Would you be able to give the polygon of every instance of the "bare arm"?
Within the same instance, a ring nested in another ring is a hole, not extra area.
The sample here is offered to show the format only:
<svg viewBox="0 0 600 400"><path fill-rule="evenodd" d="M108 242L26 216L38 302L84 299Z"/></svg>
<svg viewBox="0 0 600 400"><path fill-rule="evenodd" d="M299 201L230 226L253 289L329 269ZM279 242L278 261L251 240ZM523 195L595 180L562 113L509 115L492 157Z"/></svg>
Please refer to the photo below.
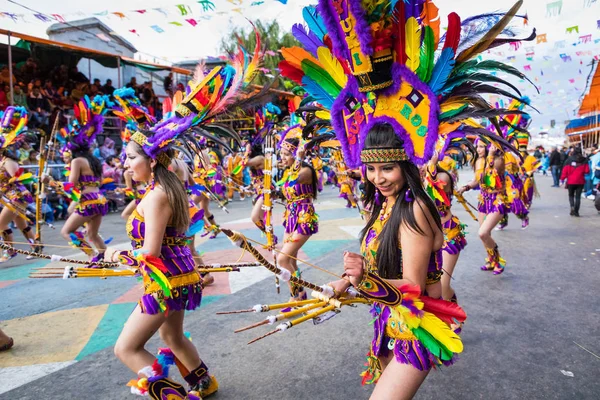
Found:
<svg viewBox="0 0 600 400"><path fill-rule="evenodd" d="M298 175L298 183L303 184L312 184L313 182L313 178L312 171L310 168L306 167L302 167Z"/></svg>
<svg viewBox="0 0 600 400"><path fill-rule="evenodd" d="M17 173L19 169L19 164L15 161L11 159L7 158L6 157L4 164L5 170L9 173L11 177L14 177Z"/></svg>
<svg viewBox="0 0 600 400"><path fill-rule="evenodd" d="M69 176L69 182L75 184L76 186L79 182L83 160L76 158L71 161L71 168Z"/></svg>
<svg viewBox="0 0 600 400"><path fill-rule="evenodd" d="M250 167L258 169L264 166L264 161L265 157L261 155L259 156L254 157L250 159L249 159L246 165Z"/></svg>

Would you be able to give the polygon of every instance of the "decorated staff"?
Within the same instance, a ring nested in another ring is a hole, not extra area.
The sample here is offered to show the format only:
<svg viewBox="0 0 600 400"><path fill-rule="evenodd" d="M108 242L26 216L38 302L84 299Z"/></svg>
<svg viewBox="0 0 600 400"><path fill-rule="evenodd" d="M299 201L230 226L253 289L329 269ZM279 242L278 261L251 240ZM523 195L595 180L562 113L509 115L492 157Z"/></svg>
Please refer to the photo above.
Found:
<svg viewBox="0 0 600 400"><path fill-rule="evenodd" d="M271 250L275 266L277 262L277 256L275 250L275 246L277 243L277 238L274 233L273 221L272 184L272 177L277 175L277 161L273 146L274 142L273 136L268 134L264 151L263 185L262 186L263 201L262 210L264 210L264 225L267 242L267 248ZM280 287L279 278L276 277L276 288L278 295L280 292Z"/></svg>

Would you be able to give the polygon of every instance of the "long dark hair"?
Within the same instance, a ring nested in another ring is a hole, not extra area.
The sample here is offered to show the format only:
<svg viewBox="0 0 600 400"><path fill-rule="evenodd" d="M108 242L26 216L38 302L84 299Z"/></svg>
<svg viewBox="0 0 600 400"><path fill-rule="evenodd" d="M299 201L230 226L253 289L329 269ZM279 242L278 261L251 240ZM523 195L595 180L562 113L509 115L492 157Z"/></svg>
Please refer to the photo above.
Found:
<svg viewBox="0 0 600 400"><path fill-rule="evenodd" d="M317 185L317 175L315 170L311 164L307 163L303 161L302 160L301 167L305 167L310 169L311 171L311 183L313 195L313 199L317 199L318 188ZM299 140L295 138L291 138L289 139L284 140L297 148L299 144Z"/></svg>
<svg viewBox="0 0 600 400"><path fill-rule="evenodd" d="M175 173L169 170L158 161L152 171L154 175L154 179L155 183L160 185L165 191L169 203L172 209L172 219L169 225L175 228L178 232L183 233L188 229L190 223L188 197L184 185ZM134 145L136 153L149 160L148 156L138 144L132 141ZM167 154L172 160L173 156L173 151L168 149Z"/></svg>
<svg viewBox="0 0 600 400"><path fill-rule="evenodd" d="M88 162L93 174L96 178L101 178L103 170L101 162L95 157L90 153L89 149L78 149L73 151L73 159L78 158L85 158Z"/></svg>
<svg viewBox="0 0 600 400"><path fill-rule="evenodd" d="M377 254L377 269L380 276L387 279L397 279L402 272L402 255L399 245L399 231L401 224L405 224L412 230L422 235L426 234L416 221L413 208L416 203L419 207L424 204L438 229L442 230L441 220L434 203L423 188L419 170L416 165L408 161L399 161L398 164L406 184L400 189L397 199L392 209L390 217L379 236L380 243ZM378 124L373 127L367 135L364 148L403 148L403 143L395 133L391 125L387 124ZM382 202L375 201L378 190L373 183L365 178L365 190L363 198L366 207L372 210L370 218L365 227L361 232L361 241L363 241L372 226L379 217L382 206ZM406 194L409 189L411 201L406 200ZM383 198L380 192L378 197Z"/></svg>
<svg viewBox="0 0 600 400"><path fill-rule="evenodd" d="M480 158L478 153L477 150L474 153L474 155L472 161L472 166L474 171L476 170L477 166L477 162L479 158ZM489 153L489 150L487 144L486 145L485 150L485 154L483 159L486 160ZM478 145L474 146L477 147L477 146Z"/></svg>

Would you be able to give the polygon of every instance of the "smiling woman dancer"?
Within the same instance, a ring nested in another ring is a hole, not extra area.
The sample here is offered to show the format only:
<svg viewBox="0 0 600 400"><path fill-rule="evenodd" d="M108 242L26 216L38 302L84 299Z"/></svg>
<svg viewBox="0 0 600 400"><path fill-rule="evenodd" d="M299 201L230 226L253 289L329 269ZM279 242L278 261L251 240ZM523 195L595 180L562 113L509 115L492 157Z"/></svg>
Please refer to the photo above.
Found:
<svg viewBox="0 0 600 400"><path fill-rule="evenodd" d="M282 180L283 184L282 191L286 201L286 207L283 218L283 223L285 230L282 249L277 258L278 265L286 269L295 276L299 277L300 273L295 259L299 251L312 235L318 232L318 218L313 203L317 196L317 176L312 166L304 161L305 150L303 146L299 146L299 139L291 137L294 132L299 134L301 129L297 126L291 128L283 134L280 144L280 157L283 165L286 169ZM290 293L292 300L306 300L307 294L302 288L289 282Z"/></svg>
<svg viewBox="0 0 600 400"><path fill-rule="evenodd" d="M423 188L418 166L426 165L434 153L444 154L443 143L471 135L492 135L473 119L475 115L498 115L506 110L496 110L481 98L482 93L496 91L491 85L481 85L473 80L473 75L487 83L497 81L475 58L478 54L502 43L495 40L515 15L522 2L518 1L506 15L486 14L466 20L465 25L485 26L485 30L464 30L458 15L450 13L447 31L441 41L438 10L431 1L375 2L352 0L320 0L318 10L310 8L303 13L309 20L310 36L300 29L295 35L307 50L306 55L291 51L283 52L287 63L279 66L285 75L303 84L309 95L330 110L331 124L340 143L345 161L350 169L364 166L365 186L364 207L372 212L362 233L362 255L348 253L344 255L345 279L332 283L334 294L341 294L352 284L363 297L372 301L374 335L368 357L368 368L363 375L365 383L377 383L371 399L409 399L413 397L432 368L453 363L463 348L461 340L449 327L459 313L461 321L466 317L456 304L441 299L441 250L444 243L441 221L435 206ZM517 71L494 61L494 67L514 75L523 76ZM416 309L405 301L416 295L421 308Z"/></svg>

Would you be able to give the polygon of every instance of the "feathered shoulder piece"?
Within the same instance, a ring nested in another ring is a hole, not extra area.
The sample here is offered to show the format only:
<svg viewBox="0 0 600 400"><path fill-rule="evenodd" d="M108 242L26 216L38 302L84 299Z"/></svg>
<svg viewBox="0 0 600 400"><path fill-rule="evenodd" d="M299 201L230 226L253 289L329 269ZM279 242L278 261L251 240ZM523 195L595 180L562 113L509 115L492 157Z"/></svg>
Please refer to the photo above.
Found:
<svg viewBox="0 0 600 400"><path fill-rule="evenodd" d="M281 73L301 84L312 99L331 111L331 120L349 167L356 168L362 164L360 156L367 133L377 124L390 124L404 144L401 158L422 166L432 157L440 135L476 135L485 130L477 120L512 114L510 110L496 109L482 98L482 94L495 94L519 99L521 95L514 86L491 72L498 71L526 79L517 69L495 61L477 61L477 55L501 44L518 41L510 24L522 4L520 0L505 14L486 14L462 21L456 13L448 15L448 28L445 36L440 36L440 16L432 0L385 1L381 0L320 0L317 9L308 7L303 14L307 27L296 25L293 29L294 36L301 42L303 48L281 49L285 60L280 65ZM524 40L533 40L535 32Z"/></svg>
<svg viewBox="0 0 600 400"><path fill-rule="evenodd" d="M17 107L9 106L0 117L0 127L1 131L0 142L0 148L6 148L15 142L26 126L28 119L27 110L23 107Z"/></svg>
<svg viewBox="0 0 600 400"><path fill-rule="evenodd" d="M147 108L142 105L139 98L135 94L135 90L132 88L123 87L125 88L118 89L114 91L113 96L115 98L116 104L112 111L116 116L129 123L134 124L142 128L144 128L151 124L155 123L155 118L150 113Z"/></svg>
<svg viewBox="0 0 600 400"><path fill-rule="evenodd" d="M68 146L72 150L89 148L91 143L95 140L96 136L103 131L104 116L112 104L106 95L102 96L98 95L92 100L86 95L74 106L74 114L75 118L72 123L69 133L70 138Z"/></svg>

